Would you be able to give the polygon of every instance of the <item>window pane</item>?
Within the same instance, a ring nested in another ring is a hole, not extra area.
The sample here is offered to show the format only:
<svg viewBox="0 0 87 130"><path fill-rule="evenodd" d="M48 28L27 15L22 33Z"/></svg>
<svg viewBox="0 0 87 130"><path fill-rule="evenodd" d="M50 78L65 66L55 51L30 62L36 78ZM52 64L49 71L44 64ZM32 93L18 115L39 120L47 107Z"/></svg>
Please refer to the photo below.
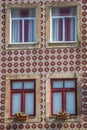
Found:
<svg viewBox="0 0 87 130"><path fill-rule="evenodd" d="M75 114L75 93L73 92L67 92L66 95L66 111L70 114Z"/></svg>
<svg viewBox="0 0 87 130"><path fill-rule="evenodd" d="M21 112L21 94L12 94L12 115L13 115L18 112Z"/></svg>
<svg viewBox="0 0 87 130"><path fill-rule="evenodd" d="M52 24L52 36L51 40L56 42L57 41L76 41L77 39L77 34L76 25L77 27L76 22L76 16L77 18L76 11L76 7L67 7L57 8L53 7L51 10Z"/></svg>
<svg viewBox="0 0 87 130"><path fill-rule="evenodd" d="M34 81L29 81L31 82L24 82L24 88L27 89L34 89Z"/></svg>
<svg viewBox="0 0 87 130"><path fill-rule="evenodd" d="M58 16L59 14L59 9L54 7L52 7L52 16Z"/></svg>
<svg viewBox="0 0 87 130"><path fill-rule="evenodd" d="M12 82L12 89L22 89L22 82Z"/></svg>
<svg viewBox="0 0 87 130"><path fill-rule="evenodd" d="M75 88L75 81L74 80L70 81L68 80L66 81L65 82L65 88Z"/></svg>
<svg viewBox="0 0 87 130"><path fill-rule="evenodd" d="M72 34L71 37L71 41L76 41L77 39L77 31L76 27L77 29L76 25L77 27L76 22L76 18L71 18L71 28L70 33Z"/></svg>
<svg viewBox="0 0 87 130"><path fill-rule="evenodd" d="M65 41L71 41L71 35L73 35L69 32L71 32L71 19L70 18L66 18L65 21Z"/></svg>
<svg viewBox="0 0 87 130"><path fill-rule="evenodd" d="M65 18L65 41L75 41L76 40L75 37L75 27L76 29L75 22L75 18Z"/></svg>
<svg viewBox="0 0 87 130"><path fill-rule="evenodd" d="M11 12L11 18L18 18L20 15L19 10L17 9L12 9Z"/></svg>
<svg viewBox="0 0 87 130"><path fill-rule="evenodd" d="M28 114L33 115L34 113L34 93L26 93L25 96L25 113Z"/></svg>
<svg viewBox="0 0 87 130"><path fill-rule="evenodd" d="M57 114L57 113L62 111L62 93L56 92L54 92L53 95L53 114Z"/></svg>
<svg viewBox="0 0 87 130"><path fill-rule="evenodd" d="M63 81L53 81L53 88L63 88Z"/></svg>
<svg viewBox="0 0 87 130"><path fill-rule="evenodd" d="M60 8L54 7L52 9L52 16L75 16L76 14L76 7L64 7Z"/></svg>
<svg viewBox="0 0 87 130"><path fill-rule="evenodd" d="M12 9L11 12L11 17L14 18L21 18L26 17L24 18L29 17L35 17L36 13L35 15L35 9L33 8L31 9Z"/></svg>
<svg viewBox="0 0 87 130"><path fill-rule="evenodd" d="M35 20L33 19L29 20L25 20L24 23L24 42L35 42L36 38L36 34L35 25Z"/></svg>
<svg viewBox="0 0 87 130"><path fill-rule="evenodd" d="M52 36L53 41L62 41L63 37L63 20L60 18L61 19L57 18L53 18L52 21L52 34L53 38Z"/></svg>
<svg viewBox="0 0 87 130"><path fill-rule="evenodd" d="M62 7L64 8L60 8L59 11L59 16L68 16L72 15L72 12L70 11L72 11L70 7Z"/></svg>
<svg viewBox="0 0 87 130"><path fill-rule="evenodd" d="M12 40L11 38L12 43L21 42L22 42L22 20L12 20L12 34L11 32L12 36Z"/></svg>
<svg viewBox="0 0 87 130"><path fill-rule="evenodd" d="M29 9L15 9L11 10L11 16L12 20L11 27L11 41L12 43L25 42L35 42L36 40L36 10L33 8Z"/></svg>

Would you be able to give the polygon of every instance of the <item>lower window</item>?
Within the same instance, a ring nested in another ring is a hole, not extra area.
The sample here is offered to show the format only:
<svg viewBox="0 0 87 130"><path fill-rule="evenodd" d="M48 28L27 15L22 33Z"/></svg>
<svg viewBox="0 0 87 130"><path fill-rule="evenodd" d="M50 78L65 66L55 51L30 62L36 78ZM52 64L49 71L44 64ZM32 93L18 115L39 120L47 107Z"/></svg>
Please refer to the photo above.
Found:
<svg viewBox="0 0 87 130"><path fill-rule="evenodd" d="M66 111L67 112L71 115L77 115L77 105L76 107L77 101L77 90L76 83L76 79L51 79L51 115L54 115L58 113L58 112L62 112Z"/></svg>
<svg viewBox="0 0 87 130"><path fill-rule="evenodd" d="M17 81L11 80L11 100L10 111L10 115L13 116L14 116L15 113L19 112L23 112L32 116L35 116L35 80L24 80L20 81L22 80L19 81L15 80Z"/></svg>

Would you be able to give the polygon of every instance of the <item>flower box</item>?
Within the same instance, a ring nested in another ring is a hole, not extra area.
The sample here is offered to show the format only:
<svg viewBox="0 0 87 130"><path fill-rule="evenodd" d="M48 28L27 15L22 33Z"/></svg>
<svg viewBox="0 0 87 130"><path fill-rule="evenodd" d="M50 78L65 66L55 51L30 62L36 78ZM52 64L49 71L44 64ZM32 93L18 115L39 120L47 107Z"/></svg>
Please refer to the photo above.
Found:
<svg viewBox="0 0 87 130"><path fill-rule="evenodd" d="M25 120L29 119L29 115L28 115L23 112L17 112L15 115L15 120Z"/></svg>
<svg viewBox="0 0 87 130"><path fill-rule="evenodd" d="M64 120L69 119L70 115L66 112L59 112L56 116L56 117L59 121L60 118L60 120Z"/></svg>

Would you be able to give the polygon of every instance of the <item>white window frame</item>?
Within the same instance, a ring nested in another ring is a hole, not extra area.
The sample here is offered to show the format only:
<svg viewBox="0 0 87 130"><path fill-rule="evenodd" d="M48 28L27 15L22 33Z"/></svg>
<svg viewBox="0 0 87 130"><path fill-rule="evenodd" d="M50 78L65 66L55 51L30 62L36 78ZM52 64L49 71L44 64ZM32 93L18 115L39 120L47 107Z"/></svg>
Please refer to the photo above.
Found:
<svg viewBox="0 0 87 130"><path fill-rule="evenodd" d="M35 44L36 42L36 17L34 18L31 17L27 18L11 18L11 9L10 12L10 17L11 21L10 28L10 43L13 44L18 44L16 43L21 44L26 43L30 44L28 43L32 44ZM24 21L26 20L34 20L34 29L35 27L34 34L34 38L35 36L34 41L35 42L24 42L24 32L23 34L24 30ZM13 36L12 31L12 21L15 20L22 20L22 25L23 29L22 34L22 42L12 42L12 34Z"/></svg>
<svg viewBox="0 0 87 130"><path fill-rule="evenodd" d="M70 42L77 42L77 36L78 34L76 26L77 28L77 16L52 16L52 8L51 6L50 13L50 42L52 43L56 43L60 42L58 43L63 42L67 42L65 43ZM52 34L52 19L53 19L56 18L58 19L61 18L63 19L63 30L66 30L64 29L65 27L65 21L64 23L66 17L67 18L75 18L75 41L65 41L65 35L64 37L65 31L63 31L63 40L59 41L53 41L52 38L53 37Z"/></svg>

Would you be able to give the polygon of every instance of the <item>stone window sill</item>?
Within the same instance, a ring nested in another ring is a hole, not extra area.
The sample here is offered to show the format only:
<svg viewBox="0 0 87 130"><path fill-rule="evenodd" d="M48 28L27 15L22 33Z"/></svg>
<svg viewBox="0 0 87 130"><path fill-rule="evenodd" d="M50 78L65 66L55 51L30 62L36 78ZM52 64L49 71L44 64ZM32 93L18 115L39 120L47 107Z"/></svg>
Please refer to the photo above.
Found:
<svg viewBox="0 0 87 130"><path fill-rule="evenodd" d="M27 49L40 48L40 44L38 43L30 43L32 44L28 43L21 44L17 43L19 44L10 44L6 45L6 49Z"/></svg>
<svg viewBox="0 0 87 130"><path fill-rule="evenodd" d="M65 47L80 47L80 41L76 41L78 42L53 42L55 43L51 42L47 43L46 46L48 48L52 48Z"/></svg>
<svg viewBox="0 0 87 130"><path fill-rule="evenodd" d="M76 116L70 116L69 119L57 119L56 116L50 116L46 118L46 121L49 122L54 122L52 121L59 122L69 122L67 123L75 121L73 122L82 122L82 118L83 120L82 115L78 115Z"/></svg>
<svg viewBox="0 0 87 130"><path fill-rule="evenodd" d="M5 118L5 123L13 123L26 122L32 122L30 123L35 122L40 122L40 118L39 117L35 117L31 116L33 117L29 117L29 119L25 120L17 120L13 117Z"/></svg>

